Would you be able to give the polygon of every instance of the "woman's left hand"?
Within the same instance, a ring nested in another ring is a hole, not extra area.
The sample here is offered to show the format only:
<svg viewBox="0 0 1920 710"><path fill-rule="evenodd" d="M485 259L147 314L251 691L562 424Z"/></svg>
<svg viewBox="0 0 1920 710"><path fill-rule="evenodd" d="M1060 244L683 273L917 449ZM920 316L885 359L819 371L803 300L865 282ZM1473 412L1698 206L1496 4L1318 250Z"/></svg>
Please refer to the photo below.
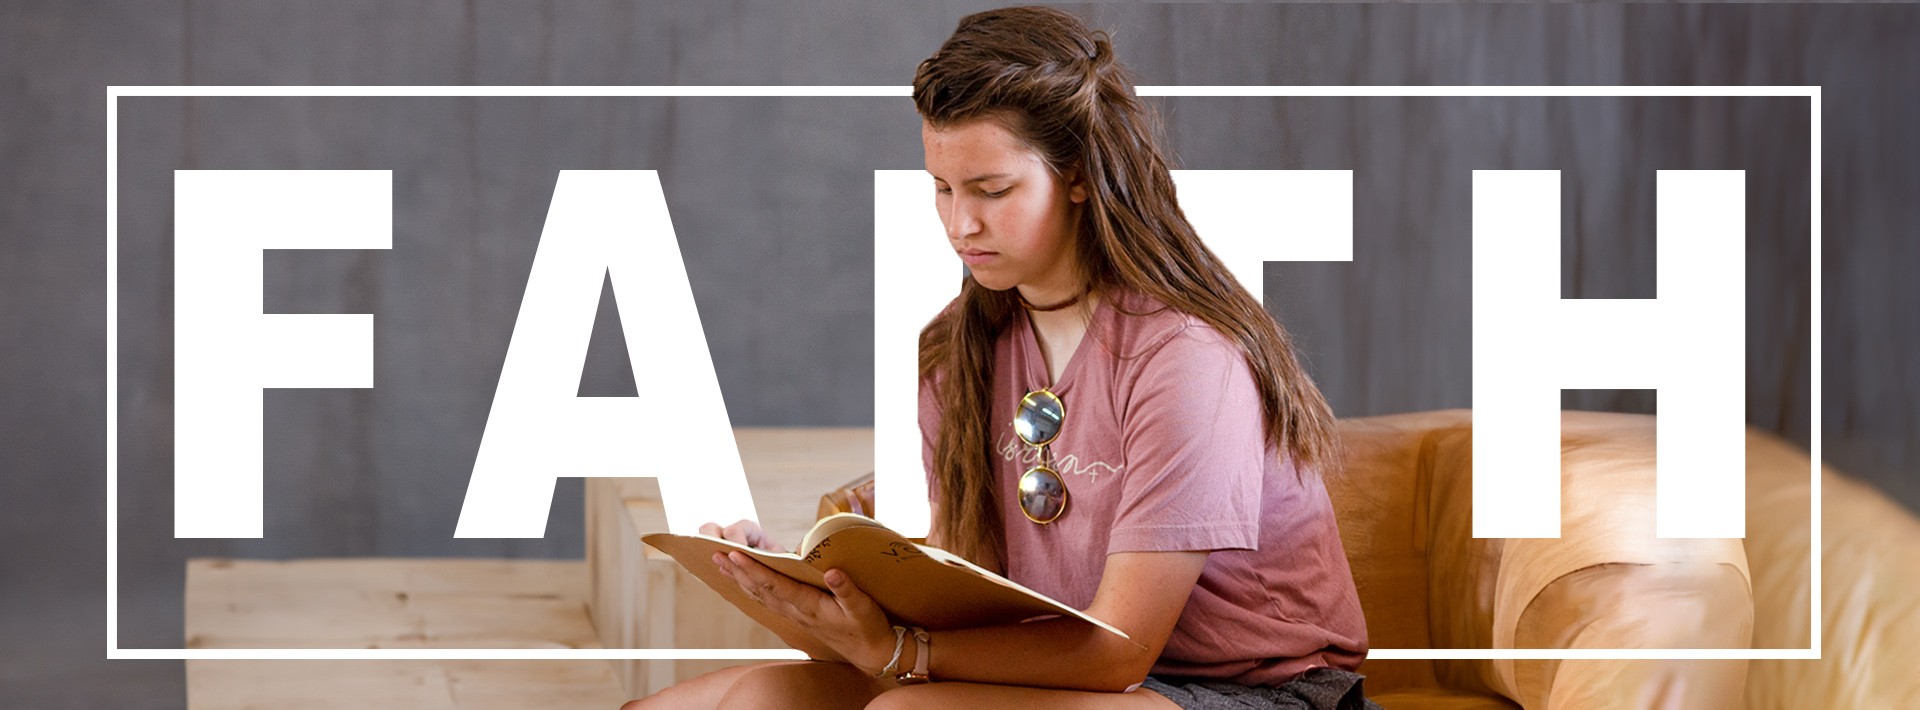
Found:
<svg viewBox="0 0 1920 710"><path fill-rule="evenodd" d="M776 573L742 552L715 553L713 560L720 571L738 584L745 593L772 611L788 618L801 626L817 640L833 649L854 666L870 674L880 671L892 657L894 642L892 625L886 614L839 569L828 570L825 575L831 594Z"/></svg>

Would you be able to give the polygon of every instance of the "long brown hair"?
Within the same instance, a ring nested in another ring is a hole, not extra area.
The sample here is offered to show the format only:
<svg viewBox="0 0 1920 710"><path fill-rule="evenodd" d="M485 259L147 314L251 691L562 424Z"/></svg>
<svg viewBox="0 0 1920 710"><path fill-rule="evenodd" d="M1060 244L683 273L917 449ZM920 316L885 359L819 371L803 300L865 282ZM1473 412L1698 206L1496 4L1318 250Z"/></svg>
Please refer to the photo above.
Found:
<svg viewBox="0 0 1920 710"><path fill-rule="evenodd" d="M1015 7L982 12L962 19L952 36L915 71L913 97L921 117L936 129L982 119L1000 121L1045 160L1055 175L1079 175L1086 183L1088 198L1079 218L1076 253L1094 292L1131 289L1203 321L1238 345L1247 359L1262 399L1268 447L1291 454L1299 471L1323 471L1338 464L1338 445L1330 407L1297 361L1288 333L1205 247L1178 205L1154 110L1135 96L1132 76L1116 61L1106 33L1089 31L1075 16L1051 8ZM956 305L940 314L920 333L920 378L940 383L935 392L943 414L933 458L941 507L934 527L945 545L973 560L1001 560L1004 546L992 460L992 366L995 342L1020 307L1012 288L995 293L967 277Z"/></svg>

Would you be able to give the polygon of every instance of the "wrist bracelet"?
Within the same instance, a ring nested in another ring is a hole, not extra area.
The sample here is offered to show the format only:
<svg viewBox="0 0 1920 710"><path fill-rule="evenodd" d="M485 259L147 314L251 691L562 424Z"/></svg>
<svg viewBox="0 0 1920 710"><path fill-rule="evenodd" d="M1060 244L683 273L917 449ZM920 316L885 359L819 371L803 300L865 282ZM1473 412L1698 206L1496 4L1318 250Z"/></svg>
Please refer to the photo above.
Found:
<svg viewBox="0 0 1920 710"><path fill-rule="evenodd" d="M891 659L873 676L877 678L881 678L895 673L903 650L905 638L908 628L900 626L893 626L895 641Z"/></svg>
<svg viewBox="0 0 1920 710"><path fill-rule="evenodd" d="M929 671L930 667L930 635L926 630L912 626L909 630L916 642L916 649L917 653L913 670L899 673L894 680L902 684L911 684L931 682Z"/></svg>

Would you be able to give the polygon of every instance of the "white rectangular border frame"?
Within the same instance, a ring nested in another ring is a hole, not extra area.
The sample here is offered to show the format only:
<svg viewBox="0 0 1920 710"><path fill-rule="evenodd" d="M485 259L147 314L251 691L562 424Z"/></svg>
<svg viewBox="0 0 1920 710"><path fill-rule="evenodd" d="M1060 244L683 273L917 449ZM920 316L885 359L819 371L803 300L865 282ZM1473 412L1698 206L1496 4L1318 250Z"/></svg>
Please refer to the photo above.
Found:
<svg viewBox="0 0 1920 710"><path fill-rule="evenodd" d="M117 502L117 110L119 97L906 97L912 88L903 86L111 86L107 88L106 154L107 448L107 610L107 659L182 660L542 660L605 659L799 659L805 656L791 649L127 649L118 647ZM1822 646L1821 437L1821 139L1821 86L1138 86L1141 96L1202 97L1804 97L1810 100L1810 280L1811 312L1810 406L1811 480L1810 648L1803 649L1372 649L1367 656L1374 659L1601 660L1820 659Z"/></svg>

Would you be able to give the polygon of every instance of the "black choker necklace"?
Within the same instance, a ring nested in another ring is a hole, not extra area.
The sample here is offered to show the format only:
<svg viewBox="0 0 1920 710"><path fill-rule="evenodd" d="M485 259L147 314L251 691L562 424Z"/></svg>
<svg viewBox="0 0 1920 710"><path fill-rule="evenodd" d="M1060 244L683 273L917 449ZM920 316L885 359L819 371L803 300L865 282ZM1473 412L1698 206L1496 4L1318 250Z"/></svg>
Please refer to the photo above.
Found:
<svg viewBox="0 0 1920 710"><path fill-rule="evenodd" d="M1034 312L1049 312L1064 309L1075 305L1086 295L1087 291L1083 291L1066 300L1056 304L1042 306L1031 303L1015 288L1016 296L1026 310Z"/></svg>

